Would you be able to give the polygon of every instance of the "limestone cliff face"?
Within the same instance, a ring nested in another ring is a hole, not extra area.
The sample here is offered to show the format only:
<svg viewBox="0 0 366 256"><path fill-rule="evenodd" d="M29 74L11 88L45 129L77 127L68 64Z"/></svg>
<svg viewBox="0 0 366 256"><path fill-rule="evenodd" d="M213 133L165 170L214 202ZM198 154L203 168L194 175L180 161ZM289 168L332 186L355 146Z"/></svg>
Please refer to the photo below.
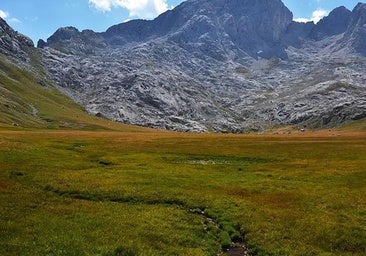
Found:
<svg viewBox="0 0 366 256"><path fill-rule="evenodd" d="M314 28L312 32L311 37L317 40L322 39L326 37L335 35L343 33L346 31L350 23L352 16L352 12L344 7L343 6L335 9L326 17L321 20Z"/></svg>
<svg viewBox="0 0 366 256"><path fill-rule="evenodd" d="M343 7L337 8L317 24L311 22L304 24L292 21L292 14L280 0L189 0L151 21L135 20L113 26L103 33L96 33L90 30L78 31L75 27L61 28L45 42L39 42L43 58L43 64L49 75L65 92L84 105L89 112L127 123L168 129L188 131L222 131L241 132L251 130L261 130L275 126L293 124L312 127L333 126L348 120L364 118L366 114L365 8L365 4L358 4L352 12Z"/></svg>
<svg viewBox="0 0 366 256"><path fill-rule="evenodd" d="M355 51L364 55L366 55L366 4L362 3L359 3L354 9L352 12L352 17L349 25L345 34L343 42L347 43L350 47L352 47Z"/></svg>
<svg viewBox="0 0 366 256"><path fill-rule="evenodd" d="M42 48L48 46L55 48L62 47L70 51L77 50L86 50L88 45L98 46L102 47L106 45L113 46L122 46L135 43L139 43L158 38L166 38L183 46L193 47L199 44L215 45L224 52L228 48L235 48L236 52L244 51L244 53L256 58L259 51L262 57L286 57L284 47L281 43L281 38L292 21L292 14L283 4L280 0L206 0L202 1L192 0L183 3L173 10L168 11L152 21L140 20L135 20L113 26L103 33L94 33L90 31L80 31L72 27L61 28L45 42L40 41L38 46Z"/></svg>
<svg viewBox="0 0 366 256"><path fill-rule="evenodd" d="M21 61L25 61L29 58L28 55L29 48L34 47L32 40L25 36L14 31L6 22L6 21L0 18L0 53L4 54L4 55L12 57Z"/></svg>
<svg viewBox="0 0 366 256"><path fill-rule="evenodd" d="M186 17L190 17L185 23L174 32L173 39L182 44L195 42L209 44L215 44L219 43L224 51L228 48L236 48L238 52L242 51L253 57L257 57L259 51L262 57L272 58L273 57L286 57L283 46L280 42L281 37L285 32L287 28L292 21L292 13L285 7L281 1L263 0L247 0L243 1L237 0L215 0L213 1L187 1L181 8L177 8L175 16Z"/></svg>

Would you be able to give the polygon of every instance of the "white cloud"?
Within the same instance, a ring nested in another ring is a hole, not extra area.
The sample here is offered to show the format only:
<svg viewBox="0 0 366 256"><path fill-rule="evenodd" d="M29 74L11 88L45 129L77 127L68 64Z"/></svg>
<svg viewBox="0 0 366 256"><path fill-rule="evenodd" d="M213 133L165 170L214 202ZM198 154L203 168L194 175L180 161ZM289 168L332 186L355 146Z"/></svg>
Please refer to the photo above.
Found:
<svg viewBox="0 0 366 256"><path fill-rule="evenodd" d="M10 14L2 10L0 10L0 16L2 19L6 19L9 15Z"/></svg>
<svg viewBox="0 0 366 256"><path fill-rule="evenodd" d="M22 22L18 19L14 17L10 17L12 16L7 12L6 11L0 10L0 17L10 23L20 23Z"/></svg>
<svg viewBox="0 0 366 256"><path fill-rule="evenodd" d="M319 22L321 19L329 14L329 11L327 10L321 9L317 9L312 13L312 17L310 19L308 18L298 18L294 19L294 21L299 22L304 22L302 23L313 21L315 24Z"/></svg>
<svg viewBox="0 0 366 256"><path fill-rule="evenodd" d="M298 22L303 23L311 22L312 20L313 19L303 18L294 18L294 21Z"/></svg>
<svg viewBox="0 0 366 256"><path fill-rule="evenodd" d="M321 19L329 14L329 11L327 10L322 9L318 9L314 11L312 15L312 20L315 22L313 23L318 23Z"/></svg>
<svg viewBox="0 0 366 256"><path fill-rule="evenodd" d="M18 19L13 17L7 20L10 22L13 23L23 23Z"/></svg>
<svg viewBox="0 0 366 256"><path fill-rule="evenodd" d="M97 9L104 12L109 11L114 7L121 7L127 9L130 17L135 17L147 19L151 19L168 10L167 0L88 0L91 5Z"/></svg>

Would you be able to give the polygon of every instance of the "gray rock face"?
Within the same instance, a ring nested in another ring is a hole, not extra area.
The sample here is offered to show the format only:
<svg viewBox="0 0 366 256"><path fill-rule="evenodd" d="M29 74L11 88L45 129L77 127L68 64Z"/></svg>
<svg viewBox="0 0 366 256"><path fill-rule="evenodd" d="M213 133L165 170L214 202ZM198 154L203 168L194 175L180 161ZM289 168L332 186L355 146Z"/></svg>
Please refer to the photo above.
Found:
<svg viewBox="0 0 366 256"><path fill-rule="evenodd" d="M170 36L170 39L182 45L188 44L189 48L192 44L204 44L212 48L218 45L224 51L229 48L236 48L238 53L243 52L255 58L258 56L258 51L262 57L287 57L280 39L292 21L292 13L278 0L261 0L257 1L249 0L240 1L236 0L229 0L199 1L195 1L188 1L175 12L182 12L187 18L191 13L191 16L187 22ZM214 45L207 45L212 42Z"/></svg>
<svg viewBox="0 0 366 256"><path fill-rule="evenodd" d="M366 55L366 4L362 3L359 3L354 9L352 12L352 18L346 32L345 33L344 37L343 42L355 50L355 51L364 55Z"/></svg>
<svg viewBox="0 0 366 256"><path fill-rule="evenodd" d="M90 113L122 122L160 128L184 131L198 131L243 132L253 130L262 130L280 125L291 124L314 127L331 127L348 120L364 118L366 111L366 62L364 50L365 36L365 17L364 4L360 4L351 12L343 8L338 8L316 25L312 23L303 24L292 22L292 13L278 0L188 0L172 10L168 11L152 21L136 20L114 26L102 34L87 30L81 32L74 28L61 28L45 42L41 42L43 63L50 77L59 85L60 89L85 106Z"/></svg>
<svg viewBox="0 0 366 256"><path fill-rule="evenodd" d="M318 40L331 36L340 34L345 32L347 29L352 17L352 12L344 7L343 6L335 9L326 17L321 20L314 28L310 36L315 39Z"/></svg>
<svg viewBox="0 0 366 256"><path fill-rule="evenodd" d="M283 44L289 46L293 46L299 48L301 47L304 42L310 38L311 38L311 34L314 29L316 26L313 22L301 23L296 22L292 22L288 27L286 32L281 39Z"/></svg>
<svg viewBox="0 0 366 256"><path fill-rule="evenodd" d="M25 36L14 31L6 22L6 21L0 18L0 53L1 53L14 59L14 60L18 60L22 62L26 62L29 59L28 54L29 49L34 46L32 40Z"/></svg>

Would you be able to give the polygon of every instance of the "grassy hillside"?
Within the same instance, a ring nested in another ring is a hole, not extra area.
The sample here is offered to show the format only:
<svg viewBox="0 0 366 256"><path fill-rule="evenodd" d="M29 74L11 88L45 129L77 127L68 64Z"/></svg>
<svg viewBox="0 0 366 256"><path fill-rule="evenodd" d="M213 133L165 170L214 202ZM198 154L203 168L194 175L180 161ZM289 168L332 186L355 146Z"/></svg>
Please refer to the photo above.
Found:
<svg viewBox="0 0 366 256"><path fill-rule="evenodd" d="M253 252L259 255L364 255L366 248L365 216L366 208L366 157L366 133L344 132L324 132L283 136L196 135L152 132L26 131L1 131L0 136L0 228L0 255L217 255L222 247L228 246L230 241L247 244Z"/></svg>
<svg viewBox="0 0 366 256"><path fill-rule="evenodd" d="M353 121L343 125L337 129L340 129L338 130L355 131L366 132L366 119L360 119L362 120Z"/></svg>
<svg viewBox="0 0 366 256"><path fill-rule="evenodd" d="M55 89L50 82L45 79L41 72L38 78L33 74L12 64L6 60L4 56L0 55L0 127L10 127L18 126L22 127L35 128L96 129L133 130L143 130L141 128L119 124L90 116L78 105ZM38 61L35 60L35 68Z"/></svg>

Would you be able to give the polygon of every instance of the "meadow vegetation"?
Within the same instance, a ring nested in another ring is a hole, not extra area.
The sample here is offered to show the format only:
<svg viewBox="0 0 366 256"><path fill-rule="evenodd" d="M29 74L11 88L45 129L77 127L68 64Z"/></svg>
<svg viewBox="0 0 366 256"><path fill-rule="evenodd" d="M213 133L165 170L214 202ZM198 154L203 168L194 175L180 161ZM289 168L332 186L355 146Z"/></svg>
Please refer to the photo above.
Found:
<svg viewBox="0 0 366 256"><path fill-rule="evenodd" d="M289 135L236 135L184 134L154 131L135 132L125 131L63 131L59 130L7 131L0 131L0 176L1 218L0 255L216 255L234 243L247 245L253 254L262 255L364 255L366 248L365 216L366 136L363 132L337 131Z"/></svg>
<svg viewBox="0 0 366 256"><path fill-rule="evenodd" d="M253 255L366 255L366 121L358 121L336 130L287 134L235 135L173 133L119 124L87 115L82 108L57 91L52 84L12 65L0 58L0 255L190 255L218 255L234 244L245 244Z"/></svg>

